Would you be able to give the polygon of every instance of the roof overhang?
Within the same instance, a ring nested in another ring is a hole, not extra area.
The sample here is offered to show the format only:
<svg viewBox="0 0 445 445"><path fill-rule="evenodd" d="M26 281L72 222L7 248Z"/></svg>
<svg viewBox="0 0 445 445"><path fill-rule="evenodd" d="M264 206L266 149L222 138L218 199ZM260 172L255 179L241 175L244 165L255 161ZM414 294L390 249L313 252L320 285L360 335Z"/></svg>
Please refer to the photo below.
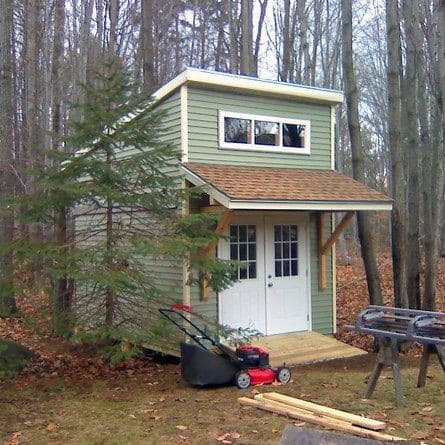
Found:
<svg viewBox="0 0 445 445"><path fill-rule="evenodd" d="M192 68L188 68L173 79L153 93L153 97L156 102L161 100L168 96L183 85L194 85L233 91L236 90L259 95L270 95L284 97L290 99L298 99L313 102L335 105L343 102L343 92L339 91L282 82L220 72Z"/></svg>
<svg viewBox="0 0 445 445"><path fill-rule="evenodd" d="M271 200L249 199L235 199L229 196L199 176L182 164L181 168L187 180L192 184L200 188L212 198L228 209L235 210L283 210L306 211L344 212L349 211L392 211L392 201L373 201L365 200L361 201L353 200L348 201L343 199L341 200L281 200L277 199Z"/></svg>

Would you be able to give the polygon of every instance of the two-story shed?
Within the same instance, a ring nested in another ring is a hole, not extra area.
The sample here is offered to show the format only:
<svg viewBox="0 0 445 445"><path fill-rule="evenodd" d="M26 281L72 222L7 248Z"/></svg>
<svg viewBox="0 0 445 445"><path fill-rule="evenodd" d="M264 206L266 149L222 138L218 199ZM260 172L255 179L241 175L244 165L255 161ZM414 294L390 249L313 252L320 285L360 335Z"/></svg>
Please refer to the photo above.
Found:
<svg viewBox="0 0 445 445"><path fill-rule="evenodd" d="M200 186L205 192L202 199L193 201L184 206L183 212L221 211L221 216L217 230L227 236L216 246L210 246L206 254L216 253L220 258L239 260L246 265L238 270L238 280L233 286L216 296L205 287L201 290L187 285L187 267L172 270L171 265L157 266L157 274L166 281L177 281L183 292L176 297L192 307L194 311L213 317L221 323L236 327L254 327L266 335L301 331L336 332L335 260L333 246L338 235L357 210L391 210L391 199L334 170L335 107L343 101L342 92L195 69L187 69L153 94L158 106L167 111L168 140L180 148L182 155L181 169L184 175L184 186ZM338 228L333 227L333 212L346 212Z"/></svg>

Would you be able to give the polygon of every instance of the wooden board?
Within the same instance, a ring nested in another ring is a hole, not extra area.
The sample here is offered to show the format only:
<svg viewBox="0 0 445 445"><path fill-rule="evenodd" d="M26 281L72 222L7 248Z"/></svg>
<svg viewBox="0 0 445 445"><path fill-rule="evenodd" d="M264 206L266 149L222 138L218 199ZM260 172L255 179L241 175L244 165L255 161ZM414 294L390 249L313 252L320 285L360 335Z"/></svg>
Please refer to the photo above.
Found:
<svg viewBox="0 0 445 445"><path fill-rule="evenodd" d="M314 414L309 411L297 408L291 407L282 403L264 399L262 400L256 400L245 397L242 397L237 400L243 405L254 407L286 416L295 419L301 420L318 425L331 429L336 430L363 437L380 440L405 440L405 439L360 427L354 426L347 422L340 420Z"/></svg>
<svg viewBox="0 0 445 445"><path fill-rule="evenodd" d="M260 400L265 399L280 402L293 407L304 409L313 413L328 416L336 419L343 420L352 424L377 431L385 428L387 423L371 419L343 411L316 404L308 401L273 392L270 393L266 393L255 395L255 400Z"/></svg>

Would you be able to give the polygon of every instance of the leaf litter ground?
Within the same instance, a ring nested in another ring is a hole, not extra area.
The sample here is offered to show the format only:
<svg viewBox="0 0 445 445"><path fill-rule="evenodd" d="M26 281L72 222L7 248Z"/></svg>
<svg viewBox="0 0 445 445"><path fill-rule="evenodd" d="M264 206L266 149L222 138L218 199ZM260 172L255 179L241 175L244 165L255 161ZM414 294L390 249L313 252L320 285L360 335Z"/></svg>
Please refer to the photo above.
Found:
<svg viewBox="0 0 445 445"><path fill-rule="evenodd" d="M44 295L31 299L22 299L20 303L23 313L30 315L21 319L0 320L0 335L22 342L38 354L38 358L13 381L0 383L0 435L5 444L38 443L122 444L127 443L179 444L212 443L277 443L283 429L291 420L247 407L241 407L237 402L237 397L274 390L336 408L386 421L388 425L387 433L430 443L445 444L445 378L436 359L432 359L426 387L420 390L415 387L419 356L416 347L402 357L402 376L407 403L405 408L395 408L393 382L389 371L385 371L379 382L372 400L363 400L364 388L375 358L372 353L367 357L293 368L293 383L282 387L263 386L241 391L234 387L199 389L193 388L181 381L179 364L158 361L152 357L134 360L113 367L100 357L96 348L73 344L50 335L47 330L47 321L44 317L46 301ZM343 332L341 326L345 323L353 323L358 312L367 305L366 285L362 265L358 263L346 266L339 266L337 276L339 338L357 346L372 350L372 339ZM380 263L386 304L391 304L391 274L388 257L380 256ZM441 262L439 277L438 309L445 310L445 260Z"/></svg>

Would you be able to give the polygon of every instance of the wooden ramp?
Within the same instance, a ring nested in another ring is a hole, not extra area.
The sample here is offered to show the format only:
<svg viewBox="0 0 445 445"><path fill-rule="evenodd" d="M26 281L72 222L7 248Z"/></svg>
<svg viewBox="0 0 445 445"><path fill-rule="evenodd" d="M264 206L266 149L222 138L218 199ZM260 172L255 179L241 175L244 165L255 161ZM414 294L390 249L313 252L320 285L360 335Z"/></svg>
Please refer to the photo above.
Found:
<svg viewBox="0 0 445 445"><path fill-rule="evenodd" d="M367 352L344 343L330 336L314 332L300 332L275 335L260 338L253 343L259 345L268 350L270 357L270 362L272 366L277 366L282 365L284 361L288 366L313 363L337 359L353 357L367 354Z"/></svg>

